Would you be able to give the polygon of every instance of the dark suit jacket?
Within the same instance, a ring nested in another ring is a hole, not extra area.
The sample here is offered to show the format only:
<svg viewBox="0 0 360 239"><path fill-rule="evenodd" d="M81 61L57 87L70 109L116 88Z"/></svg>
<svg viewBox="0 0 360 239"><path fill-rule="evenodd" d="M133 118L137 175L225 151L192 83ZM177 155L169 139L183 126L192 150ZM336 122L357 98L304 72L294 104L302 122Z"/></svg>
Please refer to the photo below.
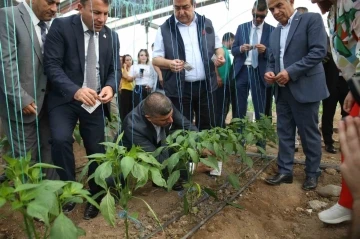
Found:
<svg viewBox="0 0 360 239"><path fill-rule="evenodd" d="M307 13L301 14L297 12L292 21L287 38L283 60L285 69L288 73L290 77L290 81L286 85L290 90L295 99L301 103L317 102L328 97L329 93L326 84L325 75L322 61L327 53L327 36L321 15L317 13ZM280 42L281 26L278 26L272 33L270 39L270 46L269 57L267 67L267 72L273 72L277 75L280 71ZM278 85L275 83L275 95L276 101L278 96Z"/></svg>
<svg viewBox="0 0 360 239"><path fill-rule="evenodd" d="M74 15L68 17L55 19L48 33L45 45L44 59L45 71L50 83L49 104L49 110L59 105L65 104L73 101L75 93L82 87L84 79L85 63L84 31L81 23L80 15ZM108 86L112 87L114 93L116 93L118 88L119 82L121 75L118 58L119 52L119 42L118 35L106 26L99 32L99 54L100 76L101 87ZM110 104L108 104L108 109L107 116L109 116L110 108Z"/></svg>
<svg viewBox="0 0 360 239"><path fill-rule="evenodd" d="M250 36L252 25L252 21L239 25L236 33L235 40L232 47L231 51L234 57L233 64L234 64L235 76L236 77L240 71L245 62L247 57L250 52L241 53L240 50L241 45L246 44L250 44ZM260 44L265 45L268 49L269 45L269 38L271 33L274 29L274 27L264 22ZM259 54L258 59L260 76L263 78L265 73L267 61L267 57L268 51L266 50L263 54Z"/></svg>
<svg viewBox="0 0 360 239"><path fill-rule="evenodd" d="M29 115L21 114L23 108L33 102L37 104L39 114L43 106L47 81L43 67L43 57L38 37L33 26L30 16L23 3L21 3L17 6L0 9L0 45L1 43L0 55L0 116L16 121L16 119L25 123L34 122L37 116L33 114Z"/></svg>
<svg viewBox="0 0 360 239"><path fill-rule="evenodd" d="M134 145L140 146L143 150L147 152L151 152L155 151L158 147L167 145L166 144L165 140L169 131L169 127L162 127L160 132L161 136L161 142L157 144L157 134L155 128L151 122L147 120L143 111L143 100L138 106L133 109L125 118L122 125L124 131L123 140L122 138L123 145L129 149ZM187 130L198 131L198 129L188 120L173 106L173 122L171 128L171 130L183 129ZM168 151L163 151L161 155L158 156L157 161L162 162L169 157Z"/></svg>

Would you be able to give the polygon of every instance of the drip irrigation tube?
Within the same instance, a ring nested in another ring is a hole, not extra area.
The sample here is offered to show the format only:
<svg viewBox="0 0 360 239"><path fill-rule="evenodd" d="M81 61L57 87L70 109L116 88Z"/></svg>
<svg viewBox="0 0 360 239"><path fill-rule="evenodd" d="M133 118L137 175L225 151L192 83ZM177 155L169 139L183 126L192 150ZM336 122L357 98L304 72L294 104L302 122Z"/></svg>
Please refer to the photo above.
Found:
<svg viewBox="0 0 360 239"><path fill-rule="evenodd" d="M210 219L215 215L221 211L228 203L226 202L224 202L220 204L220 205L215 211L210 214L194 227L184 236L181 238L184 239L188 238L191 236L202 226ZM273 158L250 180L234 195L228 200L226 201L230 202L234 201L244 190L250 186L265 169L277 158Z"/></svg>
<svg viewBox="0 0 360 239"><path fill-rule="evenodd" d="M185 213L180 213L168 221L161 225L163 226L156 228L156 230L148 235L145 236L140 239L148 239L152 237L163 230L171 224L176 221L180 219L184 214ZM262 159L272 159L266 164L267 166L266 167L275 159L274 156L254 155L254 157L259 157L254 163L254 164L261 160ZM201 203L209 199L210 198L209 195L206 194L206 195L196 202L194 206L196 206ZM238 174L236 175L239 177L249 170L251 169L248 165L245 169ZM230 182L227 182L223 184L219 189L225 188L229 183ZM249 155L247 156L251 156L253 155ZM257 175L254 176L257 177Z"/></svg>

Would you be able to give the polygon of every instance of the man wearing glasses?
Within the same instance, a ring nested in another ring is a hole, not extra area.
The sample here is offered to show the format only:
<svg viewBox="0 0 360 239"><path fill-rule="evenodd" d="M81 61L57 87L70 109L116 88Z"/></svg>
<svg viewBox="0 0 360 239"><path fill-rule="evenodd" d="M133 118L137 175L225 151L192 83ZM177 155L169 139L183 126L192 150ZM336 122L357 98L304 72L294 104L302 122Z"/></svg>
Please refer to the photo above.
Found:
<svg viewBox="0 0 360 239"><path fill-rule="evenodd" d="M253 20L249 22L239 25L236 34L234 43L232 47L232 53L234 57L234 74L236 80L232 98L233 100L233 117L242 118L246 117L248 93L250 88L255 112L255 118L259 119L261 114L269 115L271 110L272 88L265 82L264 77L266 66L270 33L273 31L274 27L264 22L264 20L268 12L267 5L265 0L259 0L255 2L252 10Z"/></svg>
<svg viewBox="0 0 360 239"><path fill-rule="evenodd" d="M221 66L225 63L221 40L215 32L211 21L195 12L195 0L173 0L174 14L159 28L154 45L153 60L153 65L161 67L163 76L165 93L170 99L175 106L187 119L191 120L195 117L196 126L201 130L210 128L215 125L215 119L216 103L213 98L213 93L217 88L217 80L215 72L215 67Z"/></svg>

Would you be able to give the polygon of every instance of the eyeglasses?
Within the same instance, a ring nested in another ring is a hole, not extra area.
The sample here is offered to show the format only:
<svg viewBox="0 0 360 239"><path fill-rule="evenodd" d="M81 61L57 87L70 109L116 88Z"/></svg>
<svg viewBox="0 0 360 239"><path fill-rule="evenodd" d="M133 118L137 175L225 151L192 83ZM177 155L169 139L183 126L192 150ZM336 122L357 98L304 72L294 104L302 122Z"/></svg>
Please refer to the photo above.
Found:
<svg viewBox="0 0 360 239"><path fill-rule="evenodd" d="M191 7L191 5L179 6L175 6L174 4L174 10L176 11L180 11L181 9L185 11L189 10Z"/></svg>
<svg viewBox="0 0 360 239"><path fill-rule="evenodd" d="M254 19L258 18L263 19L267 18L266 17L266 15L262 15L254 14L255 13L252 14Z"/></svg>

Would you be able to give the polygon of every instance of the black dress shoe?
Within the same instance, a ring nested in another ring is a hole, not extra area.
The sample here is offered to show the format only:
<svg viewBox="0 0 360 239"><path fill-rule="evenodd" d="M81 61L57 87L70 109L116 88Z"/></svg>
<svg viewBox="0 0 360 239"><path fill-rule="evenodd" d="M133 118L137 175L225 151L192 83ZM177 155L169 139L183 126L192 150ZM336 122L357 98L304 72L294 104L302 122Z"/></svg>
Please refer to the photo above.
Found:
<svg viewBox="0 0 360 239"><path fill-rule="evenodd" d="M265 180L268 184L273 185L281 185L279 184L284 183L291 184L293 181L293 176L289 174L279 174L279 173L274 176L275 177L268 178Z"/></svg>
<svg viewBox="0 0 360 239"><path fill-rule="evenodd" d="M4 174L6 173L4 173L0 175L0 183L2 183L6 181L7 179L6 175Z"/></svg>
<svg viewBox="0 0 360 239"><path fill-rule="evenodd" d="M75 208L76 204L75 202L70 202L66 203L62 208L62 211L65 213L70 213Z"/></svg>
<svg viewBox="0 0 360 239"><path fill-rule="evenodd" d="M95 218L98 214L99 213L99 209L93 205L89 203L87 203L83 218L83 219L88 220Z"/></svg>
<svg viewBox="0 0 360 239"><path fill-rule="evenodd" d="M330 145L325 145L325 151L330 152L328 153L336 154L337 152L337 151L332 144Z"/></svg>
<svg viewBox="0 0 360 239"><path fill-rule="evenodd" d="M308 191L309 190L315 189L317 187L318 181L318 176L311 177L307 176L306 177L305 182L304 182L302 187L303 189Z"/></svg>

